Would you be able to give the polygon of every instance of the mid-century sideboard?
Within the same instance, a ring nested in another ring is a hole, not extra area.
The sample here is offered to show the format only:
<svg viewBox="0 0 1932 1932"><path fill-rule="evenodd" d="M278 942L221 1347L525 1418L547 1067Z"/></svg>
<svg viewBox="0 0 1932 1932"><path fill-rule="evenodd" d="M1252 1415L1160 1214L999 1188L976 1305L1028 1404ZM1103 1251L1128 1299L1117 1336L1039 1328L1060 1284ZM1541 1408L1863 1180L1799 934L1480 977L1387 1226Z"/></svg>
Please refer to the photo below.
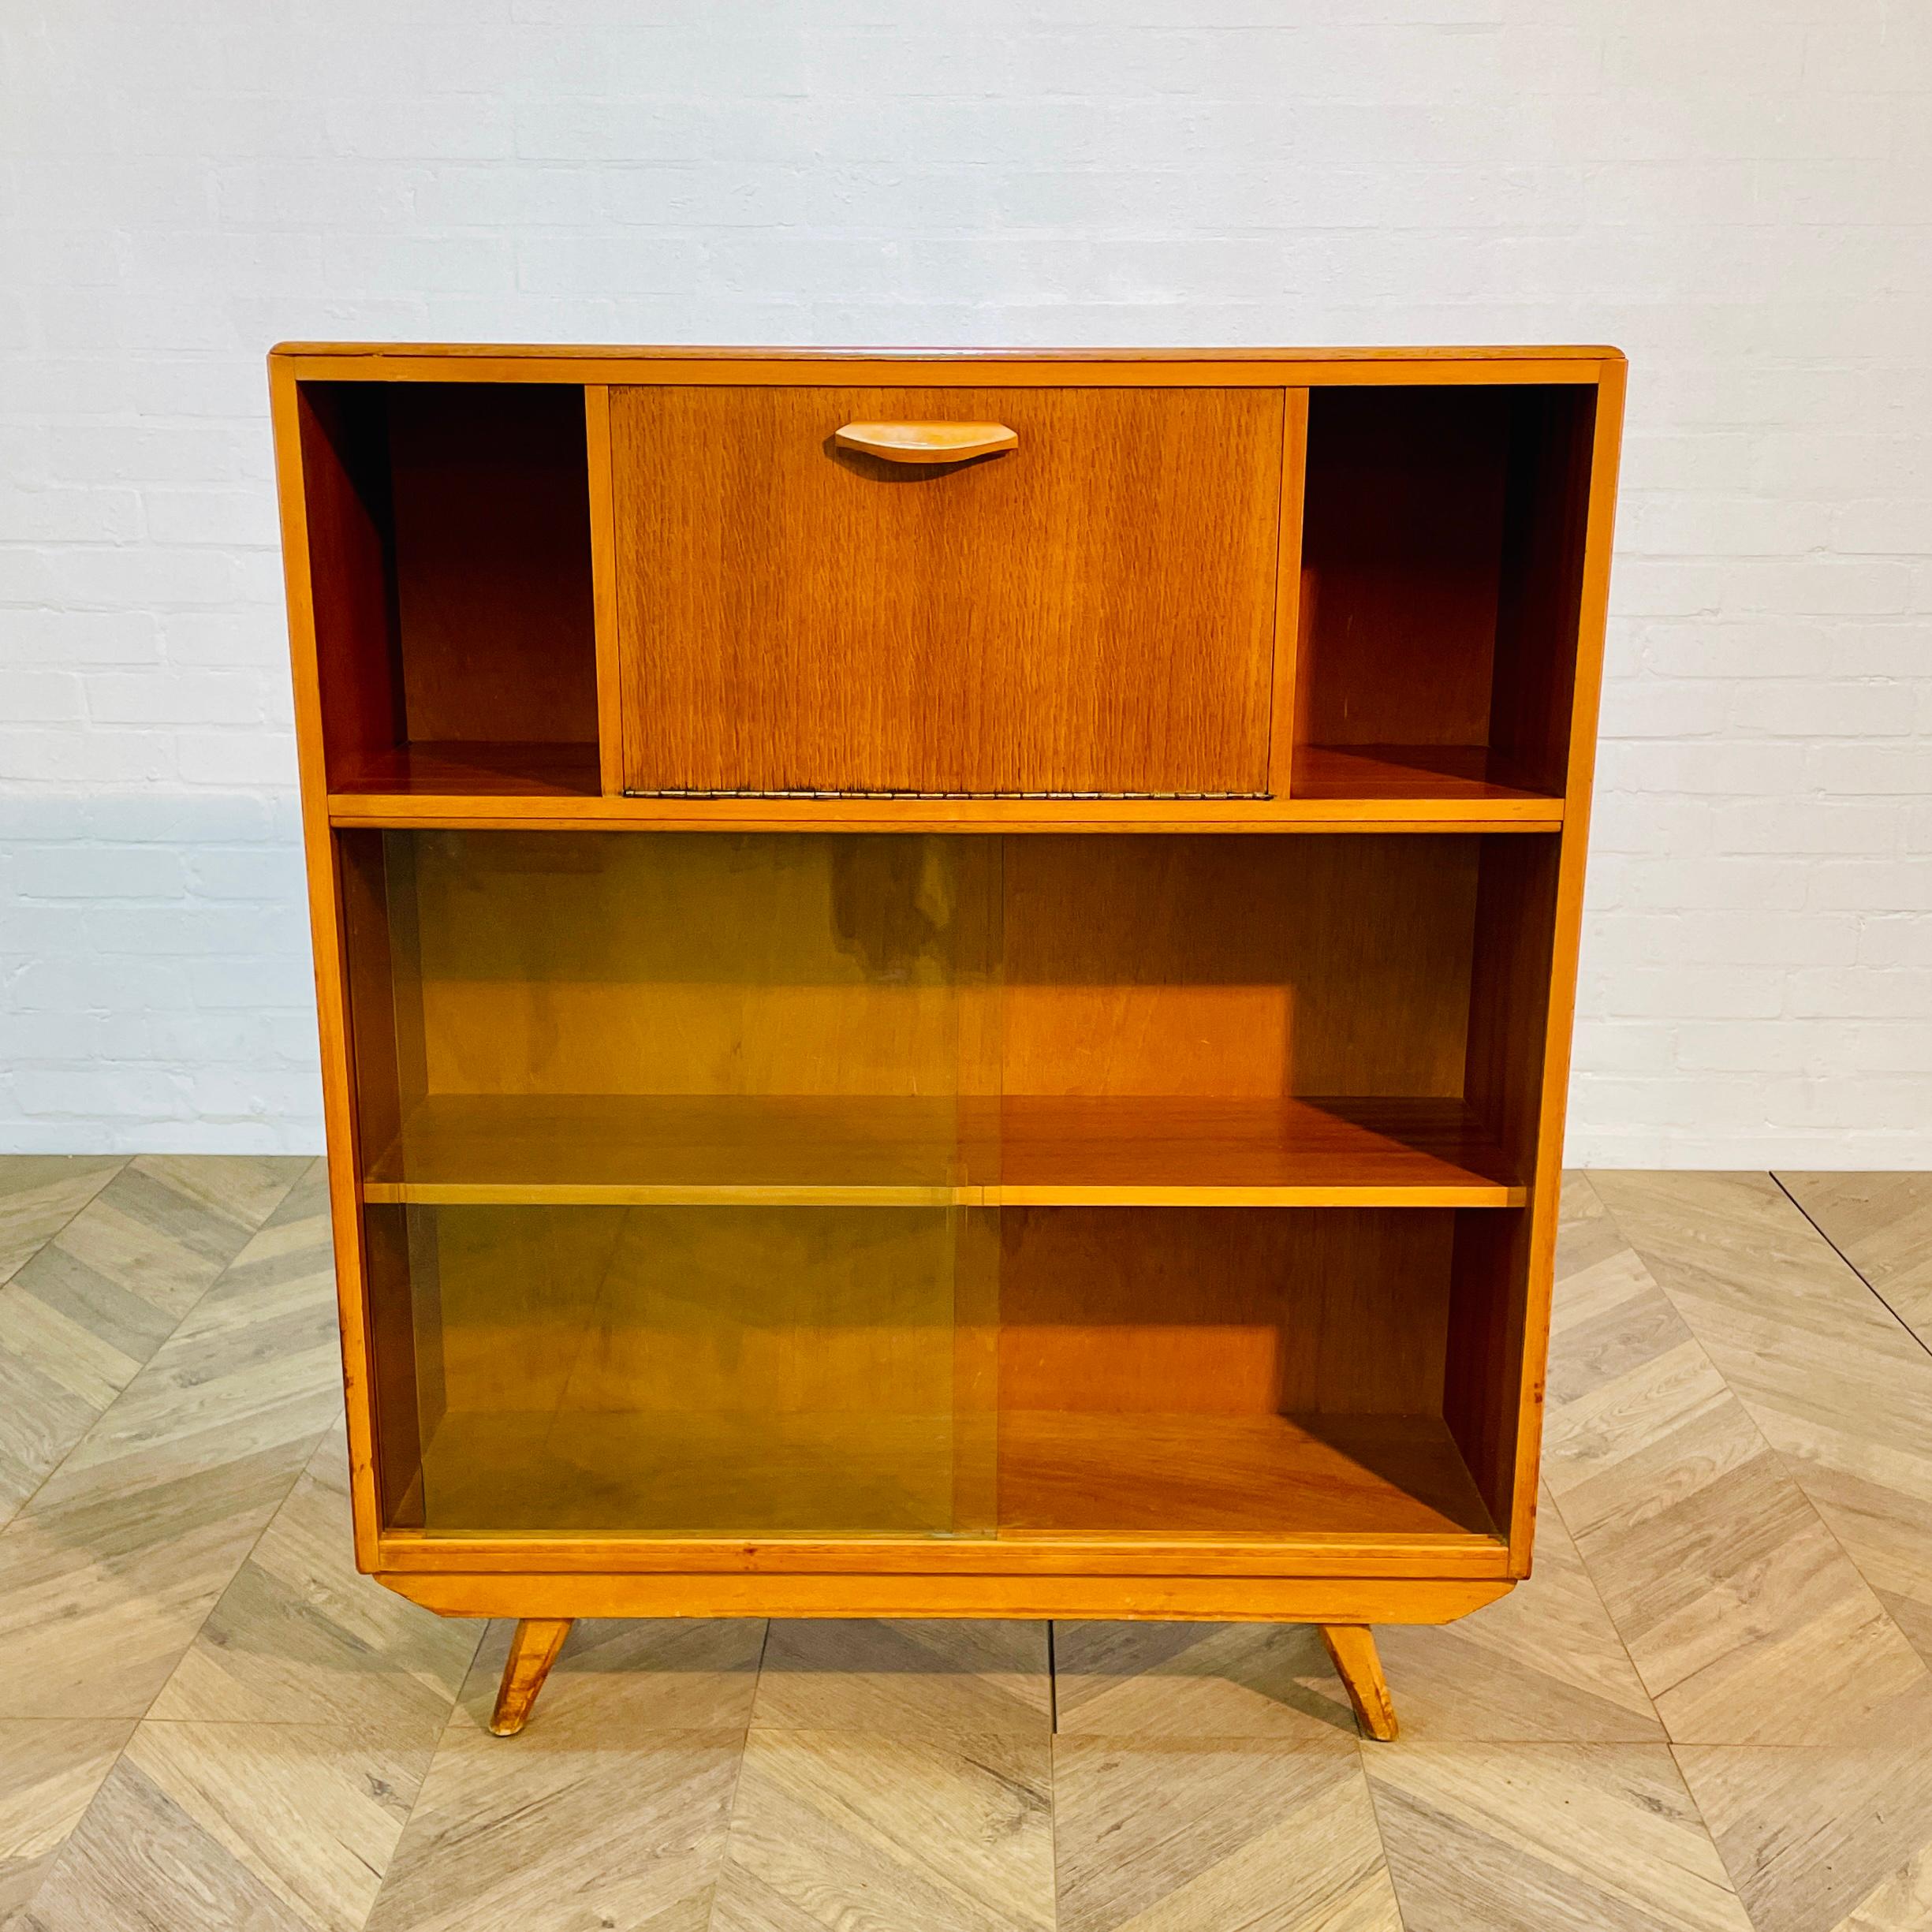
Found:
<svg viewBox="0 0 1932 1932"><path fill-rule="evenodd" d="M573 1618L630 1616L1254 1619L1318 1624L1367 1730L1394 1734L1371 1625L1452 1620L1506 1593L1530 1565L1555 1214L1624 362L1608 348L967 353L293 345L270 357L360 1565L391 1588L446 1614L520 1619L493 1728L520 1728Z"/></svg>

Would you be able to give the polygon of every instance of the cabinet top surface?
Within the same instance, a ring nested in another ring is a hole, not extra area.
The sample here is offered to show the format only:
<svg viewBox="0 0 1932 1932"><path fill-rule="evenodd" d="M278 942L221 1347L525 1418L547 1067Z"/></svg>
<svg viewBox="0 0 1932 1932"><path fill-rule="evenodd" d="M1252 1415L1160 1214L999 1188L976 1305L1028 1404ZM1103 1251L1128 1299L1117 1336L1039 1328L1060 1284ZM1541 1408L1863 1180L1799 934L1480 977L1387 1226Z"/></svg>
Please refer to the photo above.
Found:
<svg viewBox="0 0 1932 1932"><path fill-rule="evenodd" d="M334 363L346 359L480 364L649 364L666 362L790 364L894 363L967 365L1057 364L1072 364L1353 365L1365 380L1374 368L1408 369L1433 365L1571 364L1578 365L1570 380L1591 380L1594 365L1622 363L1622 352L1612 346L1589 345L1304 348L1038 348L632 345L292 341L279 344L270 352L274 361Z"/></svg>

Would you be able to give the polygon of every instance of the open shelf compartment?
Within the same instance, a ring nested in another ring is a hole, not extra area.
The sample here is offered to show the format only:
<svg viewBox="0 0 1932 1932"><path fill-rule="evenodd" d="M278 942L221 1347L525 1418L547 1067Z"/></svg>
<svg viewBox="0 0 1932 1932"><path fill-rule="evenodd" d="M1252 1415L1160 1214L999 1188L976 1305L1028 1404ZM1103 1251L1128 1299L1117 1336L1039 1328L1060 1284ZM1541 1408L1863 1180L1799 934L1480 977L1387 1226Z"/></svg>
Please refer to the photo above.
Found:
<svg viewBox="0 0 1932 1932"><path fill-rule="evenodd" d="M567 384L329 382L303 383L298 404L325 766L331 794L546 798L598 795L600 786L596 660L584 389Z"/></svg>
<svg viewBox="0 0 1932 1932"><path fill-rule="evenodd" d="M1313 389L1309 404L1290 796L1306 800L1397 799L1468 804L1564 796L1576 662L1595 392L1587 385L1403 386Z"/></svg>
<svg viewBox="0 0 1932 1932"><path fill-rule="evenodd" d="M1520 1207L1525 1199L1542 1048L1538 960L1553 915L1555 841L1528 836L1185 837L513 833L441 830L341 836L365 1200L381 1204L849 1203L857 1205Z"/></svg>
<svg viewBox="0 0 1932 1932"><path fill-rule="evenodd" d="M1521 1206L1526 1192L1501 1147L1460 1098L1180 1098L1139 1095L981 1097L577 1095L543 1097L438 1094L415 1102L393 1139L369 1162L363 1194L371 1202L445 1204L493 1201L610 1205L844 1199L867 1205L1180 1205L1207 1198L1225 1205Z"/></svg>
<svg viewBox="0 0 1932 1932"><path fill-rule="evenodd" d="M1471 1392L1452 1390L1449 1337L1458 1298L1469 1296L1465 1213L1354 1210L495 1207L372 1208L371 1306L387 1338L376 1392L388 1526L436 1537L940 1538L1033 1543L1091 1538L1162 1542L1494 1539L1494 1515L1460 1435Z"/></svg>
<svg viewBox="0 0 1932 1932"><path fill-rule="evenodd" d="M417 830L340 836L367 1258L387 1526L450 1536L1488 1539L1508 1514L1511 1309L1521 1307L1557 841L1523 835L1198 837L511 833Z"/></svg>

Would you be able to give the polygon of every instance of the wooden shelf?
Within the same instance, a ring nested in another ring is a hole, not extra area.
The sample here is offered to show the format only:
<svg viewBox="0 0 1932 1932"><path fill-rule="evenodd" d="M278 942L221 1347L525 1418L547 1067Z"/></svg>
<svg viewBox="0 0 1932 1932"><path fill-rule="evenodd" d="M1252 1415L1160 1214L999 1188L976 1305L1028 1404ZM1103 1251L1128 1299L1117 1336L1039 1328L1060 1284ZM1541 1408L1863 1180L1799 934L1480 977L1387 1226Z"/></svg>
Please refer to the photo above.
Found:
<svg viewBox="0 0 1932 1932"><path fill-rule="evenodd" d="M1320 1415L1020 1411L1002 1412L998 1429L1000 1528L1003 1533L1063 1535L1240 1534L1245 1535L1494 1534L1493 1527L1459 1449L1440 1417L1418 1415Z"/></svg>
<svg viewBox="0 0 1932 1932"><path fill-rule="evenodd" d="M1459 1099L1328 1098L1283 1101L1213 1101L1137 1097L977 1099L435 1095L416 1106L396 1140L371 1162L362 1191L367 1202L420 1203L1129 1206L1507 1207L1524 1203L1523 1181Z"/></svg>
<svg viewBox="0 0 1932 1932"><path fill-rule="evenodd" d="M1449 792L1231 799L929 797L882 794L867 796L597 796L594 760L583 760L580 782L508 782L500 772L464 785L458 767L437 768L426 781L385 784L379 763L356 768L354 785L336 785L327 799L330 822L338 828L844 832L1028 834L1550 833L1562 828L1562 800L1497 788ZM580 755L585 747L547 748Z"/></svg>
<svg viewBox="0 0 1932 1932"><path fill-rule="evenodd" d="M1290 792L1297 800L1483 805L1486 808L1521 807L1524 816L1541 816L1553 807L1560 811L1562 800L1518 782L1523 775L1506 759L1483 746L1378 744L1349 746L1303 745L1296 748Z"/></svg>
<svg viewBox="0 0 1932 1932"><path fill-rule="evenodd" d="M365 755L332 774L332 800L352 808L355 803L393 811L398 819L416 822L411 807L434 801L483 799L498 800L569 800L596 796L599 785L599 749L595 743L519 743L464 740L405 744Z"/></svg>
<svg viewBox="0 0 1932 1932"><path fill-rule="evenodd" d="M1441 1418L1426 1415L1301 1415L1019 1411L965 1417L852 1412L792 1414L764 1411L595 1413L451 1412L439 1425L424 1455L421 1502L426 1535L931 1536L1022 1545L1062 1539L1218 1539L1426 1538L1494 1539L1495 1531L1457 1446Z"/></svg>
<svg viewBox="0 0 1932 1932"><path fill-rule="evenodd" d="M744 1410L598 1412L452 1412L442 1420L423 1455L420 1504L426 1528L451 1533L628 1533L635 1535L935 1535L953 1529L955 1433L951 1417L852 1411L795 1413L750 1407Z"/></svg>

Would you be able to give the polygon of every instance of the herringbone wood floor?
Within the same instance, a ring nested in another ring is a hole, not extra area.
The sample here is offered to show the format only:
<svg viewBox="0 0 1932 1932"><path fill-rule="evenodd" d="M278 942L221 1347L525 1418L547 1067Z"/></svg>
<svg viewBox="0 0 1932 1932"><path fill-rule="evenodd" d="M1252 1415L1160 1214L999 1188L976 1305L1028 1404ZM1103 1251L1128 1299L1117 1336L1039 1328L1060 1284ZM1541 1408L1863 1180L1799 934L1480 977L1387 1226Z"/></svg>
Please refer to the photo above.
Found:
<svg viewBox="0 0 1932 1932"><path fill-rule="evenodd" d="M0 1161L0 1923L7 1931L743 1932L1932 1932L1932 1177L1602 1174L1572 1183L1563 1243L1537 1575L1511 1598L1447 1629L1384 1634L1405 1740L1363 1746L1313 1634L1297 1628L1004 1624L584 1624L575 1633L527 1735L506 1744L483 1729L505 1633L435 1619L356 1577L350 1564L320 1166L267 1160Z"/></svg>

